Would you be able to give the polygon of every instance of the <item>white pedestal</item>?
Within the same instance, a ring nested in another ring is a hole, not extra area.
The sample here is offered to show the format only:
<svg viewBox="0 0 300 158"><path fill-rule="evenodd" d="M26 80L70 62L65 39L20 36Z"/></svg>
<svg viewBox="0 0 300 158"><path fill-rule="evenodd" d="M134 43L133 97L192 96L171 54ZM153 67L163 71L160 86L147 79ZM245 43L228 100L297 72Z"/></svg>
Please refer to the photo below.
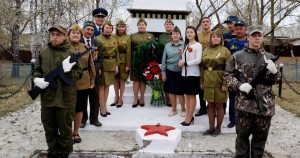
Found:
<svg viewBox="0 0 300 158"><path fill-rule="evenodd" d="M181 140L181 130L176 128L177 129L168 131L167 130L168 136L164 136L159 134L156 134L145 136L144 135L146 131L146 130L139 128L140 129L136 129L136 132L135 139L138 144L141 148L140 152L157 153L174 153L175 150L177 146Z"/></svg>

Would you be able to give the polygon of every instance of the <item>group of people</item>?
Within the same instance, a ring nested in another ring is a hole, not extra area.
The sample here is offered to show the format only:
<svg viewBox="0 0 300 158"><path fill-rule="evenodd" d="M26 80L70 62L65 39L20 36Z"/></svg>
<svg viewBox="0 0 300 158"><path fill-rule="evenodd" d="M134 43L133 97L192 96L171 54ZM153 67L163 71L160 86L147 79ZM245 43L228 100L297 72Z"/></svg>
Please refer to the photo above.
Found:
<svg viewBox="0 0 300 158"><path fill-rule="evenodd" d="M195 27L187 26L185 30L185 40L182 39L181 30L175 25L171 19L167 19L164 24L166 32L158 37L158 41L162 42L165 46L161 62L162 78L168 106L172 107L169 117L178 114L176 103L177 97L181 106L181 116L185 118L181 125L188 126L195 121L194 114L196 103L196 96L199 95L201 109L195 115L200 116L208 113L209 121L209 129L202 134L216 136L221 133L221 127L225 113L227 96L229 90L229 111L230 119L229 128L236 126L237 135L236 144L236 157L252 157L258 157L262 156L270 125L271 118L274 114L274 95L270 87L277 82L280 76L275 65L272 61L272 54L265 52L262 46L263 36L263 28L259 25L250 26L247 31L246 23L235 16L229 16L226 22L230 31L224 34L220 30L211 31L211 20L207 17L202 18L201 23L202 31L198 33ZM104 8L97 8L92 13L95 21L85 21L82 28L77 24L73 24L68 30L60 25L55 25L49 28L49 42L47 47L40 52L32 74L34 84L42 89L41 98L41 117L48 146L48 157L67 157L72 152L74 143L80 143L79 128L85 128L88 119L91 125L102 126L98 118L99 113L103 118L112 114L106 108L109 91L109 86L114 84L115 96L114 101L110 106L122 107L125 83L129 76L133 84L133 91L134 95L132 109L138 106L145 107L144 97L146 86L145 81L136 76L135 70L131 68L134 57L140 46L147 42L156 40L153 34L147 32L147 22L141 17L137 23L138 32L130 35L126 31L126 25L123 20L117 21L115 34L113 34L113 25L105 19L108 14ZM61 64L65 76L76 81L74 85L66 83L60 77L56 77L57 88L49 87L49 82L45 81L45 76ZM265 65L268 70L262 83L255 86L249 84L261 66ZM78 61L70 61L70 57L75 53L83 53ZM247 93L254 93L256 97L249 99ZM87 108L89 99L90 113L88 118ZM251 148L249 142L249 135L252 134ZM217 118L217 124L215 127L215 118Z"/></svg>

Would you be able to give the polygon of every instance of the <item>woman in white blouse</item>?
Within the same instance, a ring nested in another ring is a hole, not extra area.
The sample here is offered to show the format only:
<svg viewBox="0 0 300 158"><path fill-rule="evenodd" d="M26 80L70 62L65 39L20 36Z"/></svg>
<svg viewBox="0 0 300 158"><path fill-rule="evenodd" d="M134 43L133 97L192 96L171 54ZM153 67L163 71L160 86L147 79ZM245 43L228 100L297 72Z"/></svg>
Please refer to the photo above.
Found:
<svg viewBox="0 0 300 158"><path fill-rule="evenodd" d="M179 61L178 64L182 68L183 84L183 91L185 95L186 107L186 116L185 120L181 124L184 126L188 126L195 121L194 120L193 114L196 106L196 96L199 92L200 88L200 69L199 64L201 63L202 51L202 45L199 43L197 34L196 29L192 26L187 26L186 31L185 44L185 48L182 53L181 51L182 56L182 60Z"/></svg>

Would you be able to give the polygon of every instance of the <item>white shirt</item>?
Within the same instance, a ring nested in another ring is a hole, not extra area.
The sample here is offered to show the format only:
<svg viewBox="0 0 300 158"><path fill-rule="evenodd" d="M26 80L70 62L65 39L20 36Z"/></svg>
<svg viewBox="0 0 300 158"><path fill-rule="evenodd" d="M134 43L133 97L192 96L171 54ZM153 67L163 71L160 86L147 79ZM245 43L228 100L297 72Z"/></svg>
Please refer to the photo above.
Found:
<svg viewBox="0 0 300 158"><path fill-rule="evenodd" d="M187 63L187 66L184 67L183 66L181 75L185 77L188 76L200 76L200 68L199 64L201 63L202 57L202 45L198 42L195 43L191 45L188 45L185 49L183 54L182 55L182 60ZM192 50L193 51L189 52L188 48L190 47Z"/></svg>
<svg viewBox="0 0 300 158"><path fill-rule="evenodd" d="M87 38L83 36L83 38L85 42L86 46L88 46L88 41L86 40L89 40L90 47L91 45L92 47L91 42L91 38L87 39Z"/></svg>

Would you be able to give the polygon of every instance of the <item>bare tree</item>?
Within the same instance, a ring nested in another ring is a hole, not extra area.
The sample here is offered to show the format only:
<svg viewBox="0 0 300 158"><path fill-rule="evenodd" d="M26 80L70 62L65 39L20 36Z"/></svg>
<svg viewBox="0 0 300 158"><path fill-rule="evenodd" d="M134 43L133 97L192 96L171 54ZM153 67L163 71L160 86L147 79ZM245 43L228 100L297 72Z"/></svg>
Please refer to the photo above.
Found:
<svg viewBox="0 0 300 158"><path fill-rule="evenodd" d="M21 6L24 1L18 0L16 0L15 3L15 20L13 24L12 37L12 41L11 39L12 44L11 45L11 49L13 53L13 70L11 76L14 77L19 77L19 64L18 66L19 60L19 32L20 26L21 10Z"/></svg>
<svg viewBox="0 0 300 158"><path fill-rule="evenodd" d="M217 18L219 24L220 22L219 13L222 8L230 1L228 0L209 0L209 2L202 0L195 0L196 8L198 9L197 12L194 12L190 15L194 20L196 22L195 27L197 29L200 27L201 23L201 19L204 17L212 17L214 14ZM189 6L194 6L194 4L193 4Z"/></svg>

